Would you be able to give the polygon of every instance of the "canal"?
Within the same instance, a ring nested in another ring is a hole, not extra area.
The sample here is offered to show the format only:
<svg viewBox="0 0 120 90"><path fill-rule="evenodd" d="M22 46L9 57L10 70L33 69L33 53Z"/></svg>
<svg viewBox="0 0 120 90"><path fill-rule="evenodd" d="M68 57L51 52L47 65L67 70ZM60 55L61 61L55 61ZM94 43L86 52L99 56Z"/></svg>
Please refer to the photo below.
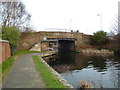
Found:
<svg viewBox="0 0 120 90"><path fill-rule="evenodd" d="M76 88L78 88L80 86L80 82L81 80L85 80L86 82L90 81L93 87L96 88L101 88L99 87L106 88L120 88L120 58L114 56L102 55L86 55L79 53L72 52L68 51L62 51L62 50L57 53L57 54L50 57L46 57L44 58L48 64L52 67L63 77L71 84Z"/></svg>

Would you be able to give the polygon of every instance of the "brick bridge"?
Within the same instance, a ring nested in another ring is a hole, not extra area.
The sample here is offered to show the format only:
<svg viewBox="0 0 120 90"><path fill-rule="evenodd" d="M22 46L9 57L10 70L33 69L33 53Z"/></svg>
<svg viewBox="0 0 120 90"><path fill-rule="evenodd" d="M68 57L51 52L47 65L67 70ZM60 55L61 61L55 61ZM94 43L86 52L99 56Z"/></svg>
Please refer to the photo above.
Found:
<svg viewBox="0 0 120 90"><path fill-rule="evenodd" d="M19 50L28 50L32 48L32 50L42 51L47 50L51 48L60 48L68 50L70 50L74 51L75 50L79 50L79 48L85 45L88 45L89 43L89 35L86 35L82 33L76 32L25 32L21 33L20 47Z"/></svg>

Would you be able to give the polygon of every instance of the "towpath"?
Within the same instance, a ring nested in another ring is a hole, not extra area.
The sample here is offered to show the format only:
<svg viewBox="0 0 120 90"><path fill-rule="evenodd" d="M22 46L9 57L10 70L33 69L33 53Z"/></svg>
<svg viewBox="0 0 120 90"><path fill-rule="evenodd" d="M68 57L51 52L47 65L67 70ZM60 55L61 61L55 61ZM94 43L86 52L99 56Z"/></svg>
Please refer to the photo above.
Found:
<svg viewBox="0 0 120 90"><path fill-rule="evenodd" d="M10 71L3 81L2 89L3 88L44 88L46 87L44 82L42 78L39 74L39 72L37 72L35 66L34 62L32 58L33 55L40 55L40 53L36 53L32 54L29 54L18 56L14 63L14 64Z"/></svg>

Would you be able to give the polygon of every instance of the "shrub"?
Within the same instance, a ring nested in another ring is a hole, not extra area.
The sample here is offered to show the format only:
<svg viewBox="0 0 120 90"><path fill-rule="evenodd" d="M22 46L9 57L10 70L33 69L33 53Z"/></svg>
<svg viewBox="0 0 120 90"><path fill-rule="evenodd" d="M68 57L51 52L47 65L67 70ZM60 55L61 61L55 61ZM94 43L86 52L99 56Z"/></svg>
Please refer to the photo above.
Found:
<svg viewBox="0 0 120 90"><path fill-rule="evenodd" d="M15 27L13 26L14 27L10 27L2 26L2 39L4 40L8 40L10 43L11 50L12 54L14 54L19 44L20 34L19 30Z"/></svg>
<svg viewBox="0 0 120 90"><path fill-rule="evenodd" d="M103 31L97 31L96 34L95 32L93 36L91 36L91 44L94 45L102 45L107 43L107 33Z"/></svg>

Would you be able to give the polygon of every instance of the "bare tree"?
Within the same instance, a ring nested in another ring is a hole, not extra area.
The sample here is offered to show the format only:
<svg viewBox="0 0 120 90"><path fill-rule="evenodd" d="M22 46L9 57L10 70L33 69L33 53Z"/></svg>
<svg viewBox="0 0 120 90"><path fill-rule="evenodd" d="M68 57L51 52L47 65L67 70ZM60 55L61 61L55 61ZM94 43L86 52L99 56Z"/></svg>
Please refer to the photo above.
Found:
<svg viewBox="0 0 120 90"><path fill-rule="evenodd" d="M25 6L22 2L18 1L20 2L1 2L1 3L0 7L1 6L0 10L1 14L0 15L0 19L2 19L0 23L1 23L2 26L15 26L21 30L22 31L24 31L24 29L30 27L30 23L31 15L26 11Z"/></svg>
<svg viewBox="0 0 120 90"><path fill-rule="evenodd" d="M114 41L116 41L119 46L120 44L120 17L118 16L117 20L114 22L113 29L110 31L109 36L113 36L114 38L113 37Z"/></svg>
<svg viewBox="0 0 120 90"><path fill-rule="evenodd" d="M119 35L120 33L120 17L118 17L117 20L116 19L113 26L113 30L111 32L115 35Z"/></svg>

